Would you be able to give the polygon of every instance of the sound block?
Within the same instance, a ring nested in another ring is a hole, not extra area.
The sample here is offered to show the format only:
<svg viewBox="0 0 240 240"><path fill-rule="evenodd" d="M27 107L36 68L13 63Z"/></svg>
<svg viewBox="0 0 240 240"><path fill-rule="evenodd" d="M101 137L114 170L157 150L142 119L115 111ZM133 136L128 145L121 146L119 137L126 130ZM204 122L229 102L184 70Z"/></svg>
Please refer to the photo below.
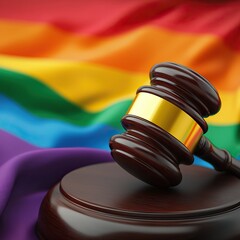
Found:
<svg viewBox="0 0 240 240"><path fill-rule="evenodd" d="M74 240L78 239L85 240L151 240L159 239L164 240L169 239L180 240L195 239L227 240L240 239L240 180L232 176L218 173L212 170L196 166L182 166L183 180L181 184L176 187L168 189L158 189L146 184L130 175L115 163L103 163L78 169L67 174L60 183L55 186L48 192L43 201L40 209L37 226L37 234L41 240Z"/></svg>

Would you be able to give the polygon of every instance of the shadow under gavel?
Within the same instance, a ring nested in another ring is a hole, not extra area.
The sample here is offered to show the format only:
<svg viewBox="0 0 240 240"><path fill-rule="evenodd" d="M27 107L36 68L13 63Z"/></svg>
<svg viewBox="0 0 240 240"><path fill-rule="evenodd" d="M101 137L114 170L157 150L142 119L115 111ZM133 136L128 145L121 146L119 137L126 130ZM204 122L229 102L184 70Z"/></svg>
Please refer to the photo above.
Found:
<svg viewBox="0 0 240 240"><path fill-rule="evenodd" d="M159 187L167 187L174 186L180 183L182 179L182 175L178 164L184 164L189 165L193 163L193 154L200 157L213 165L216 170L228 172L240 178L240 162L233 158L227 151L219 149L212 145L209 141L203 134L207 132L208 128L205 118L216 113L220 110L221 101L215 88L204 78L192 70L177 64L168 62L156 65L150 71L151 86L144 86L138 89L137 94L128 112L122 119L122 124L126 131L122 134L113 136L110 141L111 154L117 163L134 176L152 185Z"/></svg>

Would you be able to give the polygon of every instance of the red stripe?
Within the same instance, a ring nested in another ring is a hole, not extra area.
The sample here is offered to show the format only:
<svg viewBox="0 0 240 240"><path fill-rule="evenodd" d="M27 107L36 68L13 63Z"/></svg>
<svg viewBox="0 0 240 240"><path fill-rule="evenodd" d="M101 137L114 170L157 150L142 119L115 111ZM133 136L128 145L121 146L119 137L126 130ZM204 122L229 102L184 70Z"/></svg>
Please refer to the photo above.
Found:
<svg viewBox="0 0 240 240"><path fill-rule="evenodd" d="M183 32L198 33L207 33L217 35L223 39L227 44L236 49L240 49L240 1L222 1L219 4L214 1L191 1L177 0L173 1L157 0L148 1L144 0L133 0L129 1L119 0L108 0L103 1L95 0L50 0L27 0L23 1L15 0L2 0L0 3L0 18L5 19L33 21L50 23L56 27L76 33L91 35L111 35L119 33L147 24L170 29Z"/></svg>

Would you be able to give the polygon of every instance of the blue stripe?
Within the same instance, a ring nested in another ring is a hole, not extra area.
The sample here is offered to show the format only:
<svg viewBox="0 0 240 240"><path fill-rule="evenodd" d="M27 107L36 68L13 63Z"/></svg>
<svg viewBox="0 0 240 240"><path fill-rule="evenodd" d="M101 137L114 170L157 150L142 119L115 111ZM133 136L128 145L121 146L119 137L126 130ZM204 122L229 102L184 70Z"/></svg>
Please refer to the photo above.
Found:
<svg viewBox="0 0 240 240"><path fill-rule="evenodd" d="M207 162L196 156L194 156L194 165L203 166L203 167L212 168L213 170L213 166Z"/></svg>
<svg viewBox="0 0 240 240"><path fill-rule="evenodd" d="M0 100L1 104L0 111L0 128L30 143L39 147L89 147L109 150L108 142L111 136L120 133L120 131L107 126L99 125L94 125L86 127L81 127L73 125L57 120L40 118L32 115L20 106L3 95L0 95ZM195 156L194 155L195 160L193 164L212 168L212 166L208 163ZM238 158L240 161L240 156Z"/></svg>
<svg viewBox="0 0 240 240"><path fill-rule="evenodd" d="M120 131L111 127L102 125L93 125L82 127L72 125L68 123L53 119L45 119L34 116L27 111L19 105L5 96L0 94L0 100L1 104L0 111L0 128L32 144L41 147L87 147L98 148L102 149L109 150L108 144L111 136L120 132Z"/></svg>

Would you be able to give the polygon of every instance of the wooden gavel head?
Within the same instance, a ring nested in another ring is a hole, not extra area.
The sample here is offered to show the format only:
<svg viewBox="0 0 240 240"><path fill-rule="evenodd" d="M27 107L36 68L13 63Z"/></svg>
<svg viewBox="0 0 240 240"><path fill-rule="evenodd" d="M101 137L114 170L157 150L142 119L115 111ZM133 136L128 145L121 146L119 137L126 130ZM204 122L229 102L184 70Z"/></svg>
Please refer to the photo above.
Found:
<svg viewBox="0 0 240 240"><path fill-rule="evenodd" d="M135 98L127 113L122 119L122 124L126 131L122 134L113 136L110 141L111 154L117 163L134 176L154 186L163 187L175 186L181 182L182 175L178 164L193 164L193 153L201 157L206 157L208 162L212 163L216 169L222 171L229 167L233 160L227 152L223 150L216 150L207 139L202 136L207 131L208 127L204 118L214 114L220 110L221 102L218 94L215 88L204 78L192 70L177 64L168 62L156 65L151 69L150 74L151 86L144 86L139 88ZM234 170L239 174L239 169L235 165Z"/></svg>

